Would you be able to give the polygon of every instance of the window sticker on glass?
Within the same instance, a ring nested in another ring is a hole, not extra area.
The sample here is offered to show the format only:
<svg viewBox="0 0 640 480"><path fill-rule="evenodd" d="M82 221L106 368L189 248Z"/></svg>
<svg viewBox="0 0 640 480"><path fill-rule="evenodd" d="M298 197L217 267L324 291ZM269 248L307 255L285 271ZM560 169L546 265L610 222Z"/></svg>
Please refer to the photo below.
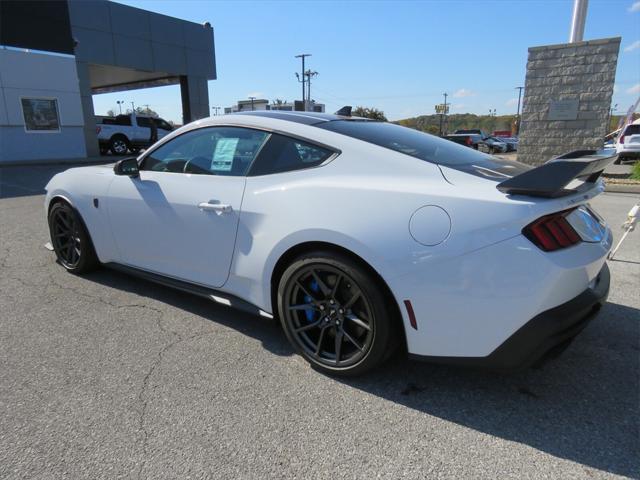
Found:
<svg viewBox="0 0 640 480"><path fill-rule="evenodd" d="M221 171L226 172L231 171L236 150L239 138L221 138L217 140L213 159L211 169L213 171Z"/></svg>

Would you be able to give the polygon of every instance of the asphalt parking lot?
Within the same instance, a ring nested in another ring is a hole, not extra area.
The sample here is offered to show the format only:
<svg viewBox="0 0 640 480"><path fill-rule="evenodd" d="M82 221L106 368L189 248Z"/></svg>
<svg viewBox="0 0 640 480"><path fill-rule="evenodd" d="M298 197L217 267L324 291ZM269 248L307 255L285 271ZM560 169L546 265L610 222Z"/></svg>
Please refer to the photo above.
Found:
<svg viewBox="0 0 640 480"><path fill-rule="evenodd" d="M640 477L640 231L631 234L610 266L613 277L609 302L598 317L557 361L518 374L503 375L417 363L398 357L377 372L359 379L339 380L317 373L291 351L280 329L271 321L233 311L201 299L104 269L82 278L66 273L42 245L49 240L43 212L42 185L59 167L0 167L0 479L229 478L591 478ZM620 225L638 196L608 193L592 202L620 237Z"/></svg>

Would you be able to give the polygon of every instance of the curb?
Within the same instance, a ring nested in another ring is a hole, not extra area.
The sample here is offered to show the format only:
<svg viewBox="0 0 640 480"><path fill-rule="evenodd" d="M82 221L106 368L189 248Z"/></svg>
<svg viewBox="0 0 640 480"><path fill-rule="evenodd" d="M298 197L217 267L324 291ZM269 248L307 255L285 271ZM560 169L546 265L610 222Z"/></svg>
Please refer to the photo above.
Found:
<svg viewBox="0 0 640 480"><path fill-rule="evenodd" d="M45 160L39 159L33 160L11 161L0 163L0 168L9 167L23 167L46 166L66 165L71 166L81 166L114 163L123 158L129 158L126 156L107 156L103 157L78 158L68 159L57 159Z"/></svg>
<svg viewBox="0 0 640 480"><path fill-rule="evenodd" d="M605 184L605 192L625 193L636 194L640 194L640 184Z"/></svg>

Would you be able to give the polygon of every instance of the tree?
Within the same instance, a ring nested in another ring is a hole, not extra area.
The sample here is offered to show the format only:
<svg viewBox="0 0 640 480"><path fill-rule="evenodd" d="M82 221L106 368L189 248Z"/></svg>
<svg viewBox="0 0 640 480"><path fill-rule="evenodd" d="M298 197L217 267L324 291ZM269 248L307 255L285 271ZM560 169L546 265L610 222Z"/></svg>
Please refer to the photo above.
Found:
<svg viewBox="0 0 640 480"><path fill-rule="evenodd" d="M377 109L372 107L366 107L358 106L352 111L352 115L355 116L373 119L383 121L388 121L383 111Z"/></svg>
<svg viewBox="0 0 640 480"><path fill-rule="evenodd" d="M114 110L115 109L109 109L106 113L107 116L112 116L110 117L116 116L116 114Z"/></svg>
<svg viewBox="0 0 640 480"><path fill-rule="evenodd" d="M147 106L148 107L142 108L144 107L136 107L135 112L138 115L142 115L157 118L159 117L158 113Z"/></svg>

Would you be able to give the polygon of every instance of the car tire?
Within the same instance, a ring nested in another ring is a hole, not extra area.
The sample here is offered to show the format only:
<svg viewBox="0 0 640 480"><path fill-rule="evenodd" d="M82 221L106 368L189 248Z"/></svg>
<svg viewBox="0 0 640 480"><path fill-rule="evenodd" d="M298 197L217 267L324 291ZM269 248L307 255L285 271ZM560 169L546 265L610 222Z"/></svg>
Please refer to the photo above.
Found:
<svg viewBox="0 0 640 480"><path fill-rule="evenodd" d="M121 135L116 135L110 139L109 149L113 155L117 155L119 156L126 155L130 148L130 145L128 140L125 136Z"/></svg>
<svg viewBox="0 0 640 480"><path fill-rule="evenodd" d="M392 354L397 346L399 335L395 314L381 281L367 268L346 255L328 251L316 251L304 254L295 259L286 269L280 279L277 292L277 304L280 321L288 339L297 352L316 369L324 373L343 376L354 376L362 374L376 367Z"/></svg>
<svg viewBox="0 0 640 480"><path fill-rule="evenodd" d="M62 201L54 204L49 211L48 220L51 242L58 261L67 271L76 274L87 273L99 267L99 262L89 234L78 212L66 202Z"/></svg>

